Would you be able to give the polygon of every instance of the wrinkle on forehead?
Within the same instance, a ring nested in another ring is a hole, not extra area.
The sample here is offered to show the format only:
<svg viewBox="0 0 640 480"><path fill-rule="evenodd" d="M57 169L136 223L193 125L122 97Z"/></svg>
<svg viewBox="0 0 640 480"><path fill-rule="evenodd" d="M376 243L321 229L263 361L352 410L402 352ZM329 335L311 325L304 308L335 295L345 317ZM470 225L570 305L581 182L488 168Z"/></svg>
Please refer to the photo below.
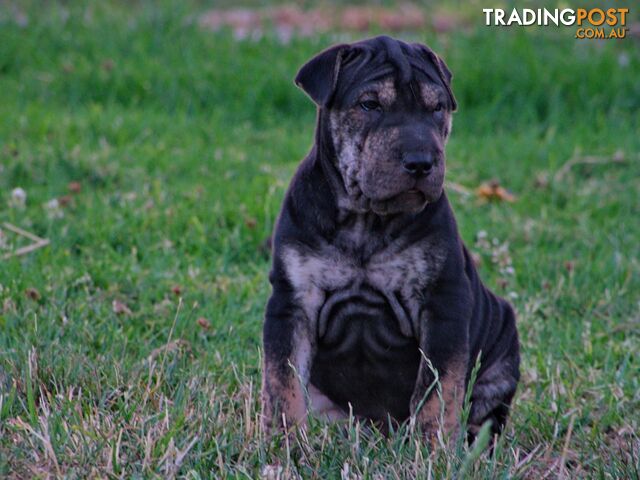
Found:
<svg viewBox="0 0 640 480"><path fill-rule="evenodd" d="M367 93L376 93L379 101L385 105L390 105L397 99L397 91L395 87L395 81L394 77L386 76L387 77L376 81L362 82L362 84L352 90L348 95L343 98L343 102L348 104L360 99L361 96Z"/></svg>
<svg viewBox="0 0 640 480"><path fill-rule="evenodd" d="M362 86L377 82L389 76L394 74L394 70L393 66L385 62L379 64L359 61L344 66L339 75L336 93L338 97L345 97Z"/></svg>
<svg viewBox="0 0 640 480"><path fill-rule="evenodd" d="M390 75L396 80L399 87L414 82L420 83L424 81L446 89L444 92L448 97L452 96L442 75L441 69L437 63L437 57L427 47L416 44L409 44L383 36L373 38L352 44L346 57L339 74L335 98L339 99L347 103L353 101L354 92L362 86L381 81ZM416 90L414 95L425 97ZM451 103L444 99L447 104L456 102L451 98Z"/></svg>
<svg viewBox="0 0 640 480"><path fill-rule="evenodd" d="M356 86L346 95L342 97L341 103L345 106L349 106L360 99L361 96L369 92L377 94L378 99L383 106L388 107L394 104L400 95L403 95L402 91L398 90L397 80L396 76L387 74L384 78L378 78L374 80L365 81ZM415 82L411 82L411 86L407 85L407 93L411 87L411 94L416 102L422 103L425 107L431 109L436 107L439 102L444 101L445 91L436 83L430 82L426 77L421 75L421 78Z"/></svg>

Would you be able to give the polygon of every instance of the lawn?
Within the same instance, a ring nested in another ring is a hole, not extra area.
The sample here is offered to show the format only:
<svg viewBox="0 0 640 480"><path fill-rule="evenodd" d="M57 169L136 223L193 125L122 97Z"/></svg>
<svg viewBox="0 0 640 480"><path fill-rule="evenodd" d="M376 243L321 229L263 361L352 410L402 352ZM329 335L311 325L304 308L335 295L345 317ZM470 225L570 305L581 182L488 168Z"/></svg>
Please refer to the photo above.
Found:
<svg viewBox="0 0 640 480"><path fill-rule="evenodd" d="M464 240L481 261L479 271L488 285L516 305L522 348L522 377L510 423L492 458L463 446L433 450L406 428L387 438L352 423L342 427L314 421L306 435L267 442L258 422L262 315L268 294L269 254L265 246L290 177L312 143L314 106L291 82L298 68L310 55L337 41L365 35L327 33L284 43L268 32L260 39L238 40L228 31L213 32L199 27L193 16L205 7L93 2L89 6L34 3L26 7L0 7L0 258L30 242L5 226L5 222L51 241L48 246L0 260L0 477L121 477L256 478L269 464L284 477L323 478L528 478L557 477L640 478L640 261L640 52L638 38L615 41L576 40L569 29L534 30L485 28L478 13L476 28L407 34L403 37L426 42L443 55L452 71L459 107L447 153L449 193ZM481 200L476 187L494 179L516 196L515 202Z"/></svg>

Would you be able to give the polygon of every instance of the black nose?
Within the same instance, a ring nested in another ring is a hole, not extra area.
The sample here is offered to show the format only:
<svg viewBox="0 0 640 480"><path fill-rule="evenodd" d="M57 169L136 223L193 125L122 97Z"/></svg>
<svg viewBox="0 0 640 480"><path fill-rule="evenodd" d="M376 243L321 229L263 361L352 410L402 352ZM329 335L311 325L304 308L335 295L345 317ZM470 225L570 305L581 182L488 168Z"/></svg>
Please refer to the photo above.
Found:
<svg viewBox="0 0 640 480"><path fill-rule="evenodd" d="M434 164L434 158L431 153L423 152L412 152L412 153L403 154L402 165L405 171L411 175L417 177L425 176L429 174Z"/></svg>

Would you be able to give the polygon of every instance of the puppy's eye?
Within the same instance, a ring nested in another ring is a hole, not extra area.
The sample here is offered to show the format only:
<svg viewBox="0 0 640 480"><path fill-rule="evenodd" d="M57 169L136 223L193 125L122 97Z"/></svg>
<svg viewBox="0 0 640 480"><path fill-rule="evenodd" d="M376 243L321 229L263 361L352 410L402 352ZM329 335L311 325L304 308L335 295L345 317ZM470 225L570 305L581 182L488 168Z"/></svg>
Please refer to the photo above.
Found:
<svg viewBox="0 0 640 480"><path fill-rule="evenodd" d="M443 108L442 104L440 103L438 103L434 109L433 111L436 112L440 112Z"/></svg>
<svg viewBox="0 0 640 480"><path fill-rule="evenodd" d="M381 110L381 106L379 102L372 100L365 100L360 103L360 107L365 111Z"/></svg>

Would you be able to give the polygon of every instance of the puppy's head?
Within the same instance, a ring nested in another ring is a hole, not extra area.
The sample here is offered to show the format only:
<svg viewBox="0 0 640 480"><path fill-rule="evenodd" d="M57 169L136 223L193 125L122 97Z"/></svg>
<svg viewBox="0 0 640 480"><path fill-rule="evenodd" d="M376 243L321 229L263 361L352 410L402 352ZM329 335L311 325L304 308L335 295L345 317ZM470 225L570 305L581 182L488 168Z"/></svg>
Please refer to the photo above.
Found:
<svg viewBox="0 0 640 480"><path fill-rule="evenodd" d="M436 201L442 193L445 170L444 148L451 130L452 113L457 105L450 86L451 74L442 60L425 45L409 44L383 36L352 44L335 46L319 54L302 67L296 78L296 84L306 92L320 108L320 120L328 122L328 130L335 152L335 160L347 193L350 198L378 214L387 214L403 212L420 212L427 203Z"/></svg>

